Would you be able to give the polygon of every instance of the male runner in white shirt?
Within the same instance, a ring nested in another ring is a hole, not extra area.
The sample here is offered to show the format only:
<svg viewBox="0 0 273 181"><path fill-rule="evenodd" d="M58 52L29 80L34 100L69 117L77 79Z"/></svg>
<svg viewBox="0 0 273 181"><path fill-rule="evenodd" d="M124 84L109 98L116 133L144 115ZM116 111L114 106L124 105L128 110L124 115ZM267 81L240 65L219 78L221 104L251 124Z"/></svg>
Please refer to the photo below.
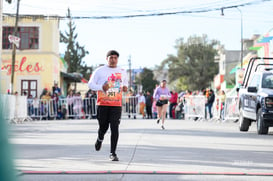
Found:
<svg viewBox="0 0 273 181"><path fill-rule="evenodd" d="M115 161L119 161L116 153L116 149L119 135L119 127L122 109L122 92L127 92L128 87L128 83L127 74L125 70L117 66L119 56L118 52L114 50L110 50L107 54L107 65L102 66L96 69L92 75L88 83L89 89L97 91L97 106L98 104L97 114L98 124L99 122L98 136L97 140L95 144L95 148L98 152L101 148L102 142L103 142L104 136L108 129L110 124L111 134L111 143L110 160Z"/></svg>

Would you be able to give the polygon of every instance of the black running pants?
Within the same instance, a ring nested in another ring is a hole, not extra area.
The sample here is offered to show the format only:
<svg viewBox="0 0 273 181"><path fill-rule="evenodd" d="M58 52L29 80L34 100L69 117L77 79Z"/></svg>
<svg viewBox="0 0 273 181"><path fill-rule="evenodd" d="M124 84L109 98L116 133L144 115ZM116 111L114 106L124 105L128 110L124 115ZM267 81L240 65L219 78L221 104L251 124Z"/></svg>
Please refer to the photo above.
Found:
<svg viewBox="0 0 273 181"><path fill-rule="evenodd" d="M119 127L121 115L122 108L121 107L113 106L98 106L97 111L97 117L99 125L98 134L98 138L101 140L105 139L104 138L104 136L108 129L110 124L111 134L111 153L115 154L119 135Z"/></svg>

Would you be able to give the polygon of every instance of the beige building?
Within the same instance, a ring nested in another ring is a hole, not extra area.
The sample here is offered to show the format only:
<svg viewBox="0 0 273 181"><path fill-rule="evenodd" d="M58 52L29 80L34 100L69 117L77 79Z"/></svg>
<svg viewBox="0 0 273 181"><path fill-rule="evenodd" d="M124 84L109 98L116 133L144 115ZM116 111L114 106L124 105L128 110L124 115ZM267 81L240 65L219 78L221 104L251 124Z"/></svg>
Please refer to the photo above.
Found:
<svg viewBox="0 0 273 181"><path fill-rule="evenodd" d="M55 18L49 18L42 16L37 15L30 17L26 17L20 16L18 23L18 35L21 40L16 52L13 90L22 95L24 91L29 95L35 96L39 96L44 88L46 88L51 91L55 81L58 85L58 86L62 88L66 86L64 79L61 75L61 71L65 76L67 67L63 60L59 56L59 42L60 38L59 27L59 19ZM2 93L6 93L10 90L12 53L12 45L9 41L8 36L13 34L15 22L15 17L3 16L3 25L2 34L3 38L2 47L1 82L1 89Z"/></svg>

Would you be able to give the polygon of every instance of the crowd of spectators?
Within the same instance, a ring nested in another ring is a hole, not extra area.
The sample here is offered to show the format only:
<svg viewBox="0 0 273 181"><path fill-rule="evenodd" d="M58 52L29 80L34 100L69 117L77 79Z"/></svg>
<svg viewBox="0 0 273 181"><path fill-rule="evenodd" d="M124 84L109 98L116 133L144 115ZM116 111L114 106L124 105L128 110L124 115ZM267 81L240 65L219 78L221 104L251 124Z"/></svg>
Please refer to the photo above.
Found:
<svg viewBox="0 0 273 181"><path fill-rule="evenodd" d="M44 88L40 96L38 98L37 96L33 98L30 94L27 98L28 102L28 115L34 119L77 119L94 118L96 117L94 113L95 111L96 91L88 90L85 94L83 98L81 93L74 90L69 90L67 96L63 95L61 90L56 83L55 83L51 91L46 88Z"/></svg>
<svg viewBox="0 0 273 181"><path fill-rule="evenodd" d="M24 96L28 96L28 116L35 118L33 119L42 117L44 119L75 119L96 118L95 109L97 95L95 91L89 90L82 96L81 93L74 90L69 90L67 96L64 96L57 83L55 83L51 91L46 88L45 87L39 97L30 95L26 92L22 92ZM220 117L223 121L224 117L224 108L226 96L224 91L220 89L219 98L216 99L215 92L211 89L204 89L201 91L196 91L192 92L187 90L179 93L174 90L170 91L171 95L169 99L169 108L166 117L173 119L185 119L185 113L186 97L193 95L201 95L205 96L205 119L212 119L213 115L212 108L215 100L217 104L216 109L220 109L221 114ZM133 90L129 90L125 97L125 112L128 113L128 118L132 118L136 119L138 113L140 115L145 119L157 119L157 111L156 102L153 98L152 93L148 91L135 93ZM18 92L14 92L14 95L18 95Z"/></svg>

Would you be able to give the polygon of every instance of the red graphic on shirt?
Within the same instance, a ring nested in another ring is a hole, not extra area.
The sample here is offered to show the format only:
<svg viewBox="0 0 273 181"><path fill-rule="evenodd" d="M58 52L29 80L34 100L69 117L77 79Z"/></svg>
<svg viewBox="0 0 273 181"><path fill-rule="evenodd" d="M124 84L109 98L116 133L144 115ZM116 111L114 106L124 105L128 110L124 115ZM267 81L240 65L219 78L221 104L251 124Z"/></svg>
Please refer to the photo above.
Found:
<svg viewBox="0 0 273 181"><path fill-rule="evenodd" d="M99 91L98 92L98 99L97 103L98 105L111 106L122 106L122 83L122 74L120 73L115 73L108 77L107 81L109 85L109 89L107 92Z"/></svg>

